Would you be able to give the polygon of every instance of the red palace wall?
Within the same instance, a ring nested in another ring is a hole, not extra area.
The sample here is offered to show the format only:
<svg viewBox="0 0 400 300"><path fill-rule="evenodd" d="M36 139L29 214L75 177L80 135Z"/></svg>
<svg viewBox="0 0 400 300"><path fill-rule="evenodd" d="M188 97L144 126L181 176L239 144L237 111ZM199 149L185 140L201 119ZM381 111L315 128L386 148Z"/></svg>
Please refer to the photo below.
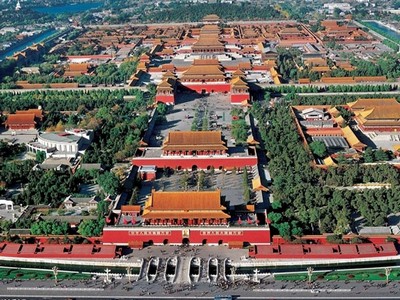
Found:
<svg viewBox="0 0 400 300"><path fill-rule="evenodd" d="M250 98L249 94L231 94L231 103L234 103L239 104L243 101L248 100L250 100Z"/></svg>
<svg viewBox="0 0 400 300"><path fill-rule="evenodd" d="M183 239L187 239L191 245L198 244L200 245L204 243L211 244L227 244L230 242L247 242L253 245L259 244L269 244L271 240L270 236L270 232L268 228L261 227L247 228L239 228L215 227L209 228L205 227L201 228L181 227L176 228L154 227L147 227L134 228L125 227L121 228L115 227L105 227L103 231L103 244L125 245L131 242L151 242L154 244L182 244Z"/></svg>
<svg viewBox="0 0 400 300"><path fill-rule="evenodd" d="M31 124L12 124L14 125L9 125L8 128L10 130L28 130L33 129L35 128L35 124L29 125Z"/></svg>
<svg viewBox="0 0 400 300"><path fill-rule="evenodd" d="M174 104L175 102L174 95L156 95L156 102L168 103L172 103Z"/></svg>
<svg viewBox="0 0 400 300"><path fill-rule="evenodd" d="M251 157L208 157L182 158L178 157L146 158L140 157L132 159L132 164L137 166L154 165L158 168L164 168L168 167L174 169L180 168L183 169L192 169L193 166L197 166L197 168L202 169L206 169L212 166L216 169L222 168L227 169L240 168L248 166L252 166L257 164L257 156Z"/></svg>
<svg viewBox="0 0 400 300"><path fill-rule="evenodd" d="M231 89L231 85L228 83L212 84L208 83L202 84L201 83L197 84L189 84L185 85L185 82L181 82L186 88L201 94L204 91L208 93L220 92L224 93L228 93Z"/></svg>
<svg viewBox="0 0 400 300"><path fill-rule="evenodd" d="M363 126L359 124L359 126L362 130L366 131L383 132L400 132L400 127L394 127L396 126L390 127L375 127Z"/></svg>

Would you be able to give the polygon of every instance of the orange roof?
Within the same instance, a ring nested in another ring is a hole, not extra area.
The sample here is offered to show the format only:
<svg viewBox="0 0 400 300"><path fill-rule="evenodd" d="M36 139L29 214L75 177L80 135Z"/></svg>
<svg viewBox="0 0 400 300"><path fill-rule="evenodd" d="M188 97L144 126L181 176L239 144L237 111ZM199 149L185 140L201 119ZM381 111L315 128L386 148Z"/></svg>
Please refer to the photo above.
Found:
<svg viewBox="0 0 400 300"><path fill-rule="evenodd" d="M194 65L217 65L219 66L220 64L218 60L219 59L194 59L193 64Z"/></svg>
<svg viewBox="0 0 400 300"><path fill-rule="evenodd" d="M163 79L171 78L174 79L176 78L174 74L175 73L173 73L169 70L167 70L163 75Z"/></svg>
<svg viewBox="0 0 400 300"><path fill-rule="evenodd" d="M333 160L331 156L329 156L323 160L324 164L325 165L329 167L330 166L337 166L337 165L334 160Z"/></svg>
<svg viewBox="0 0 400 300"><path fill-rule="evenodd" d="M220 29L218 25L214 24L205 24L201 29L202 34L204 32L220 32Z"/></svg>
<svg viewBox="0 0 400 300"><path fill-rule="evenodd" d="M233 79L232 79L231 83L232 87L239 88L248 88L248 86L246 82L242 80L243 79L239 76L238 76Z"/></svg>
<svg viewBox="0 0 400 300"><path fill-rule="evenodd" d="M300 78L299 80L298 78L298 83L301 84L310 84L311 82L312 81L308 78Z"/></svg>
<svg viewBox="0 0 400 300"><path fill-rule="evenodd" d="M221 195L220 190L212 191L175 191L171 192L167 191L158 191L152 190L152 194L145 203L144 211L188 211L218 211L227 209L221 204Z"/></svg>
<svg viewBox="0 0 400 300"><path fill-rule="evenodd" d="M148 219L181 219L185 218L192 219L223 219L230 218L230 216L222 211L212 211L208 210L198 211L188 211L184 210L178 211L159 211L145 210L142 216Z"/></svg>
<svg viewBox="0 0 400 300"><path fill-rule="evenodd" d="M207 21L211 22L215 22L220 20L219 16L215 14L210 14L208 15L207 15L203 17L203 21L207 22Z"/></svg>
<svg viewBox="0 0 400 300"><path fill-rule="evenodd" d="M353 77L322 77L321 80L322 83L354 83L356 82Z"/></svg>
<svg viewBox="0 0 400 300"><path fill-rule="evenodd" d="M25 124L29 124L33 125L37 123L34 120L35 116L32 112L32 114L10 114L5 122L6 126L12 125Z"/></svg>
<svg viewBox="0 0 400 300"><path fill-rule="evenodd" d="M218 34L201 34L198 39L193 46L192 49L196 49L197 47L214 46L220 47L224 47L223 43L219 40L219 38Z"/></svg>
<svg viewBox="0 0 400 300"><path fill-rule="evenodd" d="M365 98L360 98L354 102L350 102L346 104L353 110L361 110L373 108L380 106L391 106L400 105L397 101L396 98L369 98L371 99Z"/></svg>
<svg viewBox="0 0 400 300"><path fill-rule="evenodd" d="M36 118L41 119L43 118L43 111L40 109L30 109L26 110L18 110L14 113L19 115L24 114L32 114L32 113L34 114Z"/></svg>
<svg viewBox="0 0 400 300"><path fill-rule="evenodd" d="M266 192L270 190L264 186L261 181L261 179L258 175L258 177L252 180L252 189L256 191L264 191Z"/></svg>
<svg viewBox="0 0 400 300"><path fill-rule="evenodd" d="M221 131L170 131L165 141L164 141L162 149L165 150L226 150L225 144L221 137Z"/></svg>
<svg viewBox="0 0 400 300"><path fill-rule="evenodd" d="M90 66L90 64L86 63L77 63L73 64L69 64L68 69L69 71L80 72L86 73L88 70Z"/></svg>
<svg viewBox="0 0 400 300"><path fill-rule="evenodd" d="M343 135L349 144L352 148L365 148L366 146L365 144L361 143L357 137L354 133L349 126L345 126L347 127L341 128Z"/></svg>
<svg viewBox="0 0 400 300"><path fill-rule="evenodd" d="M181 78L184 80L186 79L199 78L205 78L203 79L211 78L216 79L225 80L225 75L224 73L218 65L193 65L190 67L184 72Z"/></svg>
<svg viewBox="0 0 400 300"><path fill-rule="evenodd" d="M139 205L122 205L121 207L121 211L122 213L129 212L140 212L141 208L141 206Z"/></svg>
<svg viewBox="0 0 400 300"><path fill-rule="evenodd" d="M165 79L157 86L157 90L163 89L163 90L167 89L169 90L173 90L173 88L175 84L175 80L171 78L167 78Z"/></svg>
<svg viewBox="0 0 400 300"><path fill-rule="evenodd" d="M323 66L327 66L327 61L325 59L321 58L308 58L310 59L306 59L305 62L306 65Z"/></svg>
<svg viewBox="0 0 400 300"><path fill-rule="evenodd" d="M237 69L232 75L237 76L242 76L246 74L241 70L241 69Z"/></svg>
<svg viewBox="0 0 400 300"><path fill-rule="evenodd" d="M316 67L312 67L310 71L313 72L328 72L330 71L330 67L328 66L314 66Z"/></svg>

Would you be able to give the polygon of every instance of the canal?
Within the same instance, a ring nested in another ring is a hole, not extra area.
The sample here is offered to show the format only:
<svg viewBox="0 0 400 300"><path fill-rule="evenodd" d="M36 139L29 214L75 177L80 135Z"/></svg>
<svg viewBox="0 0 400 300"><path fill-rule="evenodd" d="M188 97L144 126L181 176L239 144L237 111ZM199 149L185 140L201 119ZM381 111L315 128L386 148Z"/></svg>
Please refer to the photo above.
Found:
<svg viewBox="0 0 400 300"><path fill-rule="evenodd" d="M56 29L52 28L45 31L36 35L36 36L27 40L26 41L16 45L9 48L4 52L0 52L0 61L4 60L7 57L11 56L16 52L21 51L37 43L39 43L54 35L58 32Z"/></svg>
<svg viewBox="0 0 400 300"><path fill-rule="evenodd" d="M34 10L41 13L50 14L70 14L82 12L87 11L91 9L95 9L100 7L104 4L100 2L95 2L93 3L82 3L70 4L59 6L48 6L33 8L33 10Z"/></svg>
<svg viewBox="0 0 400 300"><path fill-rule="evenodd" d="M364 23L368 23L372 30L377 30L378 34L380 31L391 37L396 41L400 41L400 33L380 23L376 21L364 21Z"/></svg>

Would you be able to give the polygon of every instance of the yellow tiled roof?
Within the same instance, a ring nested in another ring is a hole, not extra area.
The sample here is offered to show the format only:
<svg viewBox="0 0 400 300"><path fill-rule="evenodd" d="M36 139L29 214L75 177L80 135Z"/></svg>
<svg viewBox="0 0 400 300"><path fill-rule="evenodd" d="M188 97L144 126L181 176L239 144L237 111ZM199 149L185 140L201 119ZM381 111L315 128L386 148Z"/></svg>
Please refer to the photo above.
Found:
<svg viewBox="0 0 400 300"><path fill-rule="evenodd" d="M347 126L341 129L345 138L349 144L352 148L361 147L366 147L366 145L360 142L356 135L354 133L349 126Z"/></svg>

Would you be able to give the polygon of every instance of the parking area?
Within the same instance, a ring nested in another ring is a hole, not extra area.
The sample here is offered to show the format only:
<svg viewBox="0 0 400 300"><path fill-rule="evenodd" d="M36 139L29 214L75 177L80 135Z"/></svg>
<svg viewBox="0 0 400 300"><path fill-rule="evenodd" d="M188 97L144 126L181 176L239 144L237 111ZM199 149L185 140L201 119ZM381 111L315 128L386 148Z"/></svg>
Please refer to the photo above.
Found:
<svg viewBox="0 0 400 300"><path fill-rule="evenodd" d="M227 141L231 140L230 126L232 121L231 112L231 107L229 95L217 93L206 95L201 95L194 93L179 93L177 96L176 103L166 117L166 122L155 126L154 130L149 142L149 147L160 147L163 141L170 131L212 130L221 130L223 135Z"/></svg>
<svg viewBox="0 0 400 300"><path fill-rule="evenodd" d="M6 130L3 128L4 129L0 129L0 140L7 141L5 142L20 143L20 144L24 143L26 144L32 141L37 137L38 131L34 129L32 130L19 130L21 131Z"/></svg>
<svg viewBox="0 0 400 300"><path fill-rule="evenodd" d="M143 182L139 193L139 199L138 204L142 205L150 193L152 189L164 191L183 191L187 190L192 191L196 191L200 186L200 190L213 190L220 189L222 197L228 200L230 206L245 204L243 194L243 174L240 172L228 171L226 172L218 170L210 171L205 170L201 185L198 185L199 171L177 171L169 170L169 172L159 171L157 175L157 179L153 181L147 181Z"/></svg>

